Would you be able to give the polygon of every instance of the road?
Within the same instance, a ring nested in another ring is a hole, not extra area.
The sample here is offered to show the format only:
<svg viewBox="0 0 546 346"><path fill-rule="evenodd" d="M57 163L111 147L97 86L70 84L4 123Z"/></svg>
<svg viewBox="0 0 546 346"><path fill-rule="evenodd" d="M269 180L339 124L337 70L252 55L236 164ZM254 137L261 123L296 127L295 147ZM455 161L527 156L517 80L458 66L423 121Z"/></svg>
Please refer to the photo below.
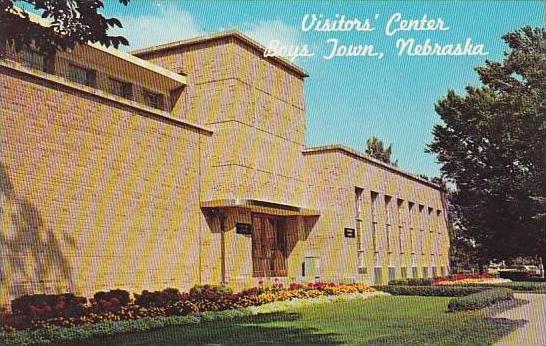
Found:
<svg viewBox="0 0 546 346"><path fill-rule="evenodd" d="M518 329L499 341L495 346L546 346L546 326L545 322L546 316L546 294L520 293L516 293L515 298L528 300L529 303L501 313L493 317L517 320L527 320L528 322L522 327Z"/></svg>

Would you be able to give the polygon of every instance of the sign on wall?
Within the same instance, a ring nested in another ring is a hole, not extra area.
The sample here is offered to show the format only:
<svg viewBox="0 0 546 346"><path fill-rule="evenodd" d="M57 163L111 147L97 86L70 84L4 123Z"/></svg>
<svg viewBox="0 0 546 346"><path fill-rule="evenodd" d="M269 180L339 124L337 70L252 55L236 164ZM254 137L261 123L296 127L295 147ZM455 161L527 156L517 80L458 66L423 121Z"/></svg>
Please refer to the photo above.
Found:
<svg viewBox="0 0 546 346"><path fill-rule="evenodd" d="M344 232L345 237L350 238L355 238L355 229L351 228L346 228L345 227Z"/></svg>
<svg viewBox="0 0 546 346"><path fill-rule="evenodd" d="M252 234L252 225L247 223L237 223L236 226L236 233L241 234Z"/></svg>

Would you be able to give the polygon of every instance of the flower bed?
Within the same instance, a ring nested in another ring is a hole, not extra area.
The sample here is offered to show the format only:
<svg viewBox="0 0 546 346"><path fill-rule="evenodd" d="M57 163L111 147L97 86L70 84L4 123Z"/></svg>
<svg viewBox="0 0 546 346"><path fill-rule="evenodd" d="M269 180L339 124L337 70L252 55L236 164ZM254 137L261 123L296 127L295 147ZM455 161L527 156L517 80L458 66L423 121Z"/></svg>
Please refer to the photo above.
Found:
<svg viewBox="0 0 546 346"><path fill-rule="evenodd" d="M439 278L434 280L432 284L439 286L464 285L467 284L499 284L508 283L512 280L506 279L498 278L486 273L482 274L478 274L468 275L457 274L450 277L444 278Z"/></svg>
<svg viewBox="0 0 546 346"><path fill-rule="evenodd" d="M60 326L67 327L96 324L108 321L121 321L136 320L153 317L182 316L207 312L214 312L251 307L261 306L265 304L296 299L305 299L346 294L358 294L374 292L374 289L366 285L354 284L313 283L305 286L298 284L293 284L288 288L284 288L281 284L277 284L270 288L261 286L235 293L229 287L221 285L205 285L193 287L188 293L180 293L177 289L171 288L156 292L144 291L140 294L134 294L134 300L131 300L128 292L121 290L114 290L107 292L98 292L88 303L86 298L72 295L39 295L25 296L15 299L12 303L12 313L10 318L2 318L2 330L8 332L19 330L35 330L53 326Z"/></svg>
<svg viewBox="0 0 546 346"><path fill-rule="evenodd" d="M68 342L77 342L87 338L113 335L123 333L141 332L171 326L182 326L195 324L207 321L237 318L265 313L282 312L301 307L353 300L361 300L386 295L384 292L371 292L361 293L347 293L334 296L324 296L308 299L301 299L297 298L250 307L212 312L206 312L183 316L169 316L147 317L136 320L112 321L101 322L94 324L69 327L52 326L36 330L27 330L17 331L0 336L0 344L11 345L23 345Z"/></svg>

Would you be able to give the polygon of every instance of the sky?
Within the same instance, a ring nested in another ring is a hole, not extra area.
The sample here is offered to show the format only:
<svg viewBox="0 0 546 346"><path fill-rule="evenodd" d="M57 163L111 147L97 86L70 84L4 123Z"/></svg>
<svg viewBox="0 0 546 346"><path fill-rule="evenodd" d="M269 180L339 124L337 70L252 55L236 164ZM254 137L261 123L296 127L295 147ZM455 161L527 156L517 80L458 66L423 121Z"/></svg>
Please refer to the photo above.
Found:
<svg viewBox="0 0 546 346"><path fill-rule="evenodd" d="M505 1L298 1L252 0L243 1L167 0L134 0L125 8L116 0L106 0L105 15L120 19L124 27L113 32L125 36L131 45L121 49L130 50L209 34L229 29L238 29L268 47L272 40L279 40L284 46L301 48L305 45L316 54L311 57L297 57L294 62L310 74L305 83L305 92L307 115L307 146L341 144L363 151L368 137L375 136L392 145L394 158L402 169L432 177L439 175L439 166L433 154L425 153L426 143L431 143L433 126L441 121L434 109L435 104L450 88L462 94L466 85L480 85L474 68L487 60L500 61L507 47L500 36L525 25L544 26L545 11L543 1ZM419 43L429 39L442 45L464 43L469 38L476 44L483 44L486 55L462 56L420 56L398 55L396 40L412 38ZM306 14L315 14L334 19L336 15L364 20L368 17L376 30L371 32L354 31L332 32L302 30L302 20ZM399 12L403 19L420 19L425 15L430 19L441 18L449 30L399 31L392 35L385 35L385 28L391 16ZM373 45L375 50L384 53L383 58L358 56L342 57L327 60L322 57L330 54L332 43L327 43L330 38L347 45Z"/></svg>

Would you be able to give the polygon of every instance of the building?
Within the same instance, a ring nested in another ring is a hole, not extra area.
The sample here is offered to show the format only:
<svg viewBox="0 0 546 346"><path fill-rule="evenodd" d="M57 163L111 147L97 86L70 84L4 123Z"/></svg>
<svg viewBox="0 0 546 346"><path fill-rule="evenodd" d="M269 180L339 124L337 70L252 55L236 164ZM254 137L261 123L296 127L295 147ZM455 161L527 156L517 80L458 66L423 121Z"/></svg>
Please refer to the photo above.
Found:
<svg viewBox="0 0 546 346"><path fill-rule="evenodd" d="M231 31L144 49L129 54L95 45L78 46L73 52L44 56L30 49L17 53L7 46L0 61L1 105L0 217L1 221L1 303L25 293L69 291L88 296L99 290L122 288L134 292L174 287L185 290L196 284L223 282L240 288L275 278L286 282L329 281L384 283L394 278L443 276L447 274L449 242L443 193L437 185L340 145L308 148L305 144L306 117L304 95L305 70L280 57L263 57L264 48L239 32Z"/></svg>

